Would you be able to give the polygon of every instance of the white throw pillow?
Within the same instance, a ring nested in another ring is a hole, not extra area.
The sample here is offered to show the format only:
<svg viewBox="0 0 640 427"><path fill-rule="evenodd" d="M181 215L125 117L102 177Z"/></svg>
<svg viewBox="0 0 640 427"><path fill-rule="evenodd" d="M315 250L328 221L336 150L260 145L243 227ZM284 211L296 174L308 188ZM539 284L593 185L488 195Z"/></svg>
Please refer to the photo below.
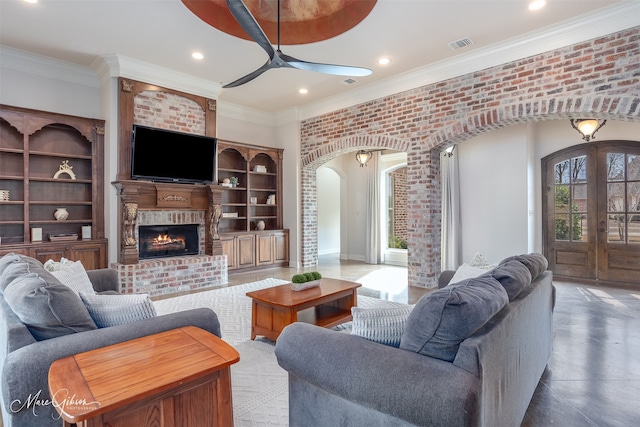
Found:
<svg viewBox="0 0 640 427"><path fill-rule="evenodd" d="M46 270L51 272L60 270L65 264L73 262L63 257L62 257L60 261L57 262L52 259L47 260L43 265Z"/></svg>
<svg viewBox="0 0 640 427"><path fill-rule="evenodd" d="M100 328L108 327L123 324L154 317L157 315L155 307L147 294L121 295L108 295L88 294L81 291L80 296L96 325Z"/></svg>
<svg viewBox="0 0 640 427"><path fill-rule="evenodd" d="M407 319L414 305L406 305L398 303L398 307L366 308L354 307L351 309L353 320L351 334L359 336L371 341L395 347L399 347L401 339Z"/></svg>
<svg viewBox="0 0 640 427"><path fill-rule="evenodd" d="M57 278L60 282L73 290L77 295L82 292L89 294L95 294L95 291L91 282L81 262L80 261L70 262L69 261L62 264L60 268L51 272L52 275Z"/></svg>
<svg viewBox="0 0 640 427"><path fill-rule="evenodd" d="M464 263L457 269L454 275L449 282L449 284L457 283L467 279L474 278L479 276L491 270L488 268L475 267L468 264Z"/></svg>

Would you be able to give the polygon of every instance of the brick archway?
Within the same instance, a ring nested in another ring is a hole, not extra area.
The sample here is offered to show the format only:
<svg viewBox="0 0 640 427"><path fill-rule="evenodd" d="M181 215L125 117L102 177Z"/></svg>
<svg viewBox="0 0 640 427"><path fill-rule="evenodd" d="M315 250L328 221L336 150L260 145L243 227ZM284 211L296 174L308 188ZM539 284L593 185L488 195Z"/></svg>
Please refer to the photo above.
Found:
<svg viewBox="0 0 640 427"><path fill-rule="evenodd" d="M302 173L302 265L309 266L317 263L317 205L315 171L318 166L343 153L367 147L390 148L408 153L407 181L408 197L409 286L435 287L440 270L440 191L440 151L446 146L513 124L584 116L640 122L640 79L637 75L640 53L640 26L632 29L517 61L404 92L306 120L301 123Z"/></svg>

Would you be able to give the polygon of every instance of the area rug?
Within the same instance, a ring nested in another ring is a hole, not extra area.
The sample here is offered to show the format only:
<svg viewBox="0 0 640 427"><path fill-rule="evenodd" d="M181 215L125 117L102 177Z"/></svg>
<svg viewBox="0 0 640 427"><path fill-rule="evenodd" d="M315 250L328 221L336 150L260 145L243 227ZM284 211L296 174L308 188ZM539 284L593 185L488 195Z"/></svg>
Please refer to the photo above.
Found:
<svg viewBox="0 0 640 427"><path fill-rule="evenodd" d="M255 341L250 340L251 326L251 299L245 295L247 292L288 283L286 281L275 279L266 279L256 282L217 289L161 300L154 302L158 315L166 314L194 308L207 307L215 311L221 324L222 339L232 345L240 353L240 361L231 367L234 422L235 427L288 426L288 381L287 374L277 363L274 351L275 342L259 337ZM368 307L397 306L402 304L358 295L358 307ZM336 328L346 333L350 332L350 322Z"/></svg>

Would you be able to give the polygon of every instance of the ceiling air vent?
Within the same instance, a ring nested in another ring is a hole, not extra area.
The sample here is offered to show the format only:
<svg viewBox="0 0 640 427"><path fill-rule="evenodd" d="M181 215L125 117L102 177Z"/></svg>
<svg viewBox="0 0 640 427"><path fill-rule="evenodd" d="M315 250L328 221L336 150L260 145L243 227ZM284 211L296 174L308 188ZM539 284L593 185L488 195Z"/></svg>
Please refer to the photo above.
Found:
<svg viewBox="0 0 640 427"><path fill-rule="evenodd" d="M345 85L349 85L353 84L357 82L358 81L352 78L348 78L344 80L341 82Z"/></svg>
<svg viewBox="0 0 640 427"><path fill-rule="evenodd" d="M449 47L453 50L456 50L473 44L473 42L469 37L465 37L465 38L460 39L449 43Z"/></svg>

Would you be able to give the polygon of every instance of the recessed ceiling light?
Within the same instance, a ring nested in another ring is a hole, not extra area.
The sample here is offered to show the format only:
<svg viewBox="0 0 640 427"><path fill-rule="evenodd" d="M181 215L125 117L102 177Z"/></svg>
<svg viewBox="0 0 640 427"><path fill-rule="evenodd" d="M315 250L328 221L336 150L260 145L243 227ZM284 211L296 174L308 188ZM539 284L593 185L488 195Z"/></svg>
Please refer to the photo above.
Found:
<svg viewBox="0 0 640 427"><path fill-rule="evenodd" d="M538 10L544 7L546 3L546 1L544 0L534 0L528 5L529 10L533 11Z"/></svg>
<svg viewBox="0 0 640 427"><path fill-rule="evenodd" d="M377 61L379 65L386 65L390 63L391 61L391 59L387 57L383 57L379 59Z"/></svg>
<svg viewBox="0 0 640 427"><path fill-rule="evenodd" d="M203 59L204 57L205 56L201 53L199 52L195 52L193 53L192 54L192 58L199 60Z"/></svg>
<svg viewBox="0 0 640 427"><path fill-rule="evenodd" d="M38 2L38 0L23 0L28 3L34 4Z"/></svg>
<svg viewBox="0 0 640 427"><path fill-rule="evenodd" d="M306 94L308 93L308 89L304 88L300 88L302 89L299 89L298 93L301 94Z"/></svg>

